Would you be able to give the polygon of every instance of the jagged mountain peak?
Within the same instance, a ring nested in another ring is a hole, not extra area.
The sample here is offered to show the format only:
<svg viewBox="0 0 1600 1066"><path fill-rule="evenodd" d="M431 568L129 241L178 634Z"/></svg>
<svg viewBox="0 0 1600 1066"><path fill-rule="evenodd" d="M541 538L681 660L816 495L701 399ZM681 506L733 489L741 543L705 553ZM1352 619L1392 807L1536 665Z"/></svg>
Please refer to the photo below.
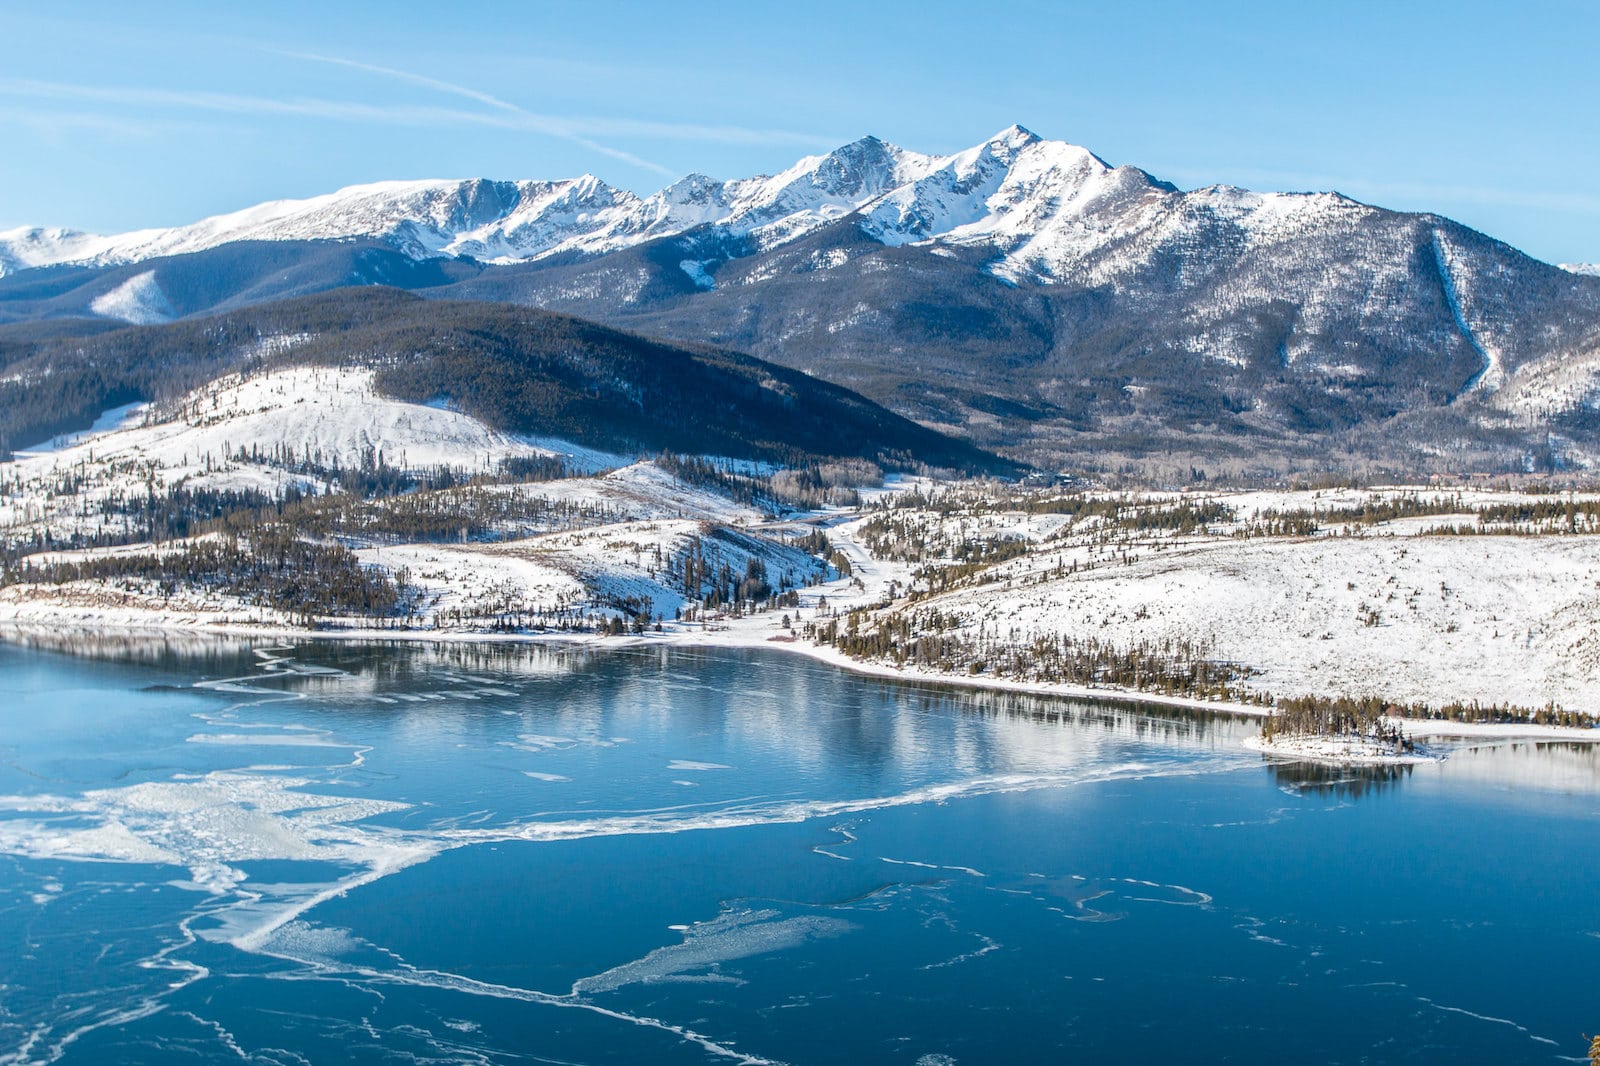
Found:
<svg viewBox="0 0 1600 1066"><path fill-rule="evenodd" d="M995 134L987 140L987 144L995 146L1002 146L1013 149L1019 149L1040 142L1043 138L1020 124L1013 123Z"/></svg>
<svg viewBox="0 0 1600 1066"><path fill-rule="evenodd" d="M854 195L878 190L893 182L903 153L895 147L873 136L868 136L841 147L820 158L810 172L811 181L816 185L838 195Z"/></svg>
<svg viewBox="0 0 1600 1066"><path fill-rule="evenodd" d="M678 203L691 203L702 202L720 192L725 183L699 172L692 172L664 188L656 195L669 202Z"/></svg>
<svg viewBox="0 0 1600 1066"><path fill-rule="evenodd" d="M791 167L768 180L770 185L786 189L808 186L830 196L858 201L894 187L923 173L935 157L911 152L873 136L867 136L820 155L805 157Z"/></svg>

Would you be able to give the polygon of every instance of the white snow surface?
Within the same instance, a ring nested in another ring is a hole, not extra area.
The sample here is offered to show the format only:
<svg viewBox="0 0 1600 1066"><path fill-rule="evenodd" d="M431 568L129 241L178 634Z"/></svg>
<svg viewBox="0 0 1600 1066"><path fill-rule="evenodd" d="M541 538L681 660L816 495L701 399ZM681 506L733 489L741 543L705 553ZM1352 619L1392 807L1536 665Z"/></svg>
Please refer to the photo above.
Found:
<svg viewBox="0 0 1600 1066"><path fill-rule="evenodd" d="M1298 760L1309 760L1357 765L1375 764L1419 763L1435 761L1439 758L1423 751L1401 752L1387 744L1361 736L1333 736L1293 734L1269 737L1246 737L1244 746L1263 753Z"/></svg>
<svg viewBox="0 0 1600 1066"><path fill-rule="evenodd" d="M91 303L91 310L97 315L121 320L136 325L152 325L170 321L177 316L156 278L152 269L133 276L113 289L95 298Z"/></svg>
<svg viewBox="0 0 1600 1066"><path fill-rule="evenodd" d="M1577 274L1592 276L1600 276L1600 263L1565 263L1560 265L1561 269Z"/></svg>

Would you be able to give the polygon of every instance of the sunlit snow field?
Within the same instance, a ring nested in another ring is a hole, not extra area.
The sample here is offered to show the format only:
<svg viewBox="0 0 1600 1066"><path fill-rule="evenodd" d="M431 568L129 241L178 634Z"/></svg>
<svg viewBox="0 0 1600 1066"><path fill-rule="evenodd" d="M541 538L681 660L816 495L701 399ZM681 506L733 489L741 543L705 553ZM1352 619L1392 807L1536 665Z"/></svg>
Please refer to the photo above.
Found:
<svg viewBox="0 0 1600 1066"><path fill-rule="evenodd" d="M1600 1021L1591 979L1600 961L1600 770L1594 750L1552 743L1454 749L1442 764L1355 772L1271 764L1241 746L1251 723L896 684L851 675L803 658L763 652L513 646L271 645L200 638L0 645L0 1062L708 1062L1341 1061L1562 1062L1579 1055Z"/></svg>

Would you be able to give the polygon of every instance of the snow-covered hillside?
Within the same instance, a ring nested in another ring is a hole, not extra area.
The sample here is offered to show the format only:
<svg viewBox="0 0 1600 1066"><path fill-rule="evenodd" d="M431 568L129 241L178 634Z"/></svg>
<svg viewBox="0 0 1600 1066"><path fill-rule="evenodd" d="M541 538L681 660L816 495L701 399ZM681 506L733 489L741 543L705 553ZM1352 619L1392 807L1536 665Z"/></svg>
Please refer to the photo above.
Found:
<svg viewBox="0 0 1600 1066"><path fill-rule="evenodd" d="M1158 656L1158 649L1198 644L1207 659L1247 667L1243 690L1272 696L1343 695L1442 705L1454 701L1600 712L1600 545L1591 511L1600 513L1600 497L1499 491L1353 490L1117 497L1121 512L1031 513L999 504L895 510L835 532L877 547L884 579L918 592L910 600L879 598L877 609L859 619L864 633L886 618L903 627L902 656L918 635L964 647L944 668L976 673L1065 640ZM968 575L957 565L978 545L1007 545L998 564ZM1192 530L1161 529L1155 515L1189 507L1198 524ZM1314 517L1318 529L1310 535L1270 523L1285 516ZM947 592L928 588L947 565L958 576ZM1541 525L1524 517L1542 506L1551 516Z"/></svg>
<svg viewBox="0 0 1600 1066"><path fill-rule="evenodd" d="M22 461L25 470L42 461L56 468L75 465L91 450L106 462L126 458L155 462L161 469L175 469L212 459L218 463L240 451L267 451L287 446L296 453L308 451L320 455L319 465L356 466L379 455L390 465L410 470L441 466L487 468L505 457L550 454L549 450L495 431L476 420L443 408L395 401L375 392L370 369L295 367L247 376L229 375L191 394L167 410L149 412L147 425L83 438L71 449Z"/></svg>
<svg viewBox="0 0 1600 1066"><path fill-rule="evenodd" d="M758 573L771 583L762 597L808 585L827 571L825 563L755 529L767 516L755 507L677 479L655 463L581 449L557 440L509 436L457 411L393 400L377 392L369 369L301 367L220 379L168 406L130 405L107 412L91 431L61 438L0 464L0 544L25 556L23 566L102 565L110 560L183 558L277 513L275 503L340 516L338 527L316 517L295 534L308 544L342 544L354 549L356 566L403 576L408 616L457 629L483 629L513 617L522 625L595 627L616 619L674 618L706 596ZM216 579L187 582L151 577L146 568L121 579L11 584L0 590L0 620L64 617L99 624L303 624L304 617ZM433 480L392 487L367 499L352 495L342 477L351 471L373 476L386 470ZM162 509L197 524L227 511L237 522L222 533L191 523L164 537L150 515ZM504 470L505 460L559 457L564 471L538 466L548 480L516 481ZM181 500L220 502L218 511L203 502L184 511Z"/></svg>
<svg viewBox="0 0 1600 1066"><path fill-rule="evenodd" d="M1317 693L1380 694L1393 700L1439 702L1446 698L1539 707L1549 703L1600 710L1600 606L1593 595L1600 576L1600 555L1587 538L1421 537L1399 535L1328 539L1315 545L1290 540L1222 541L1177 546L1031 588L949 597L940 608L959 610L969 623L995 632L1086 633L1122 645L1197 637L1210 640L1216 658L1252 666L1251 688L1286 696Z"/></svg>
<svg viewBox="0 0 1600 1066"><path fill-rule="evenodd" d="M482 629L514 616L522 625L595 626L613 618L675 617L699 599L689 593L707 583L745 578L754 566L778 590L806 586L827 569L822 562L776 539L740 530L763 521L761 510L678 480L654 463L501 434L458 412L391 400L375 392L370 370L296 368L220 380L162 411L141 404L106 413L97 431L74 435L0 465L0 536L8 547L38 545L24 565L95 564L111 559L178 557L219 537L213 531L150 543L140 531L144 512L179 495L255 493L232 505L236 516L301 493L344 511L355 523L336 539L354 548L359 566L404 576L409 615L452 628ZM86 580L42 586L23 583L0 589L0 619L19 621L66 617L92 624L301 623L302 617L211 581L176 583L140 575L117 580ZM427 474L451 469L456 475L442 490L415 490L362 502L339 490L339 471L383 467ZM444 519L444 537L416 544L360 514L381 512L385 498L404 514L417 507ZM557 455L576 476L525 483L505 479L502 460ZM692 556L696 567L691 587L682 562ZM308 541L329 541L325 527Z"/></svg>
<svg viewBox="0 0 1600 1066"><path fill-rule="evenodd" d="M413 544L367 549L360 553L364 562L392 569L404 567L425 601L418 612L442 625L461 617L466 625L484 626L500 614L519 608L545 625L562 612L614 612L626 603L646 615L671 621L697 604L675 581L671 564L692 551L707 559L714 570L724 565L742 575L755 559L774 580L796 588L822 571L819 561L773 540L751 536L717 523L684 519L648 520L629 520L496 543L465 546Z"/></svg>
<svg viewBox="0 0 1600 1066"><path fill-rule="evenodd" d="M391 400L374 391L370 369L292 368L248 377L228 376L193 393L168 409L121 408L100 429L20 452L14 462L0 465L0 530L38 529L55 537L98 533L112 518L99 512L100 503L183 486L191 490L282 492L290 484L314 493L327 487L320 478L297 467L356 469L381 464L412 472L444 467L466 472L491 472L506 458L560 455L571 468L593 470L624 465L628 461L551 440L535 440L502 434L465 415L445 409ZM74 491L56 491L68 479Z"/></svg>

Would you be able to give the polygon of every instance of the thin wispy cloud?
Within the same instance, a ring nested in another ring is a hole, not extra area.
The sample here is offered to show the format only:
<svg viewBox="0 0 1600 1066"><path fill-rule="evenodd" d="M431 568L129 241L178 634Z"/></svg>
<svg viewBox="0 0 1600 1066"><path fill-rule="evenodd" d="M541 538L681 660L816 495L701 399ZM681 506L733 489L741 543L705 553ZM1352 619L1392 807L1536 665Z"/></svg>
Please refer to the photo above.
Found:
<svg viewBox="0 0 1600 1066"><path fill-rule="evenodd" d="M403 105L383 105L313 98L276 98L218 92L122 87L106 87L21 79L0 79L0 94L39 99L89 101L119 105L146 105L231 114L303 117L328 120L434 128L465 124L543 134L564 139L625 163L671 177L675 172L628 152L599 143L573 130L567 123L532 114L489 113L452 108Z"/></svg>
<svg viewBox="0 0 1600 1066"><path fill-rule="evenodd" d="M523 118L579 131L586 130L607 135L640 136L664 139L743 144L785 144L812 147L838 144L837 140L792 130L695 123L668 122L597 116L555 116L533 111L476 88L400 69L316 53L280 51L275 53L287 57L367 72L468 99Z"/></svg>
<svg viewBox="0 0 1600 1066"><path fill-rule="evenodd" d="M339 57L303 52L270 50L275 54L294 59L336 66L384 76L441 92L477 101L498 109L514 113L527 114L526 109L488 93L450 82L390 67Z"/></svg>
<svg viewBox="0 0 1600 1066"><path fill-rule="evenodd" d="M597 116L562 116L535 112L487 92L469 86L387 66L314 53L278 51L282 56L368 73L481 105L477 108L407 104L381 104L311 97L276 97L213 91L90 85L32 79L0 78L0 97L104 104L119 107L167 108L226 114L313 118L328 121L434 128L464 125L536 134L567 141L606 157L668 178L678 176L673 169L597 139L601 137L631 137L749 145L786 144L816 147L832 143L823 138L794 131ZM108 132L124 122L131 133L138 121L105 115L98 120ZM87 127L97 120L76 112L73 122Z"/></svg>
<svg viewBox="0 0 1600 1066"><path fill-rule="evenodd" d="M551 117L534 113L486 92L451 82L395 68L348 59L311 53L280 52L287 57L365 72L481 103L530 125L534 131L565 140L595 152L668 177L677 176L670 169L627 152L599 142Z"/></svg>

